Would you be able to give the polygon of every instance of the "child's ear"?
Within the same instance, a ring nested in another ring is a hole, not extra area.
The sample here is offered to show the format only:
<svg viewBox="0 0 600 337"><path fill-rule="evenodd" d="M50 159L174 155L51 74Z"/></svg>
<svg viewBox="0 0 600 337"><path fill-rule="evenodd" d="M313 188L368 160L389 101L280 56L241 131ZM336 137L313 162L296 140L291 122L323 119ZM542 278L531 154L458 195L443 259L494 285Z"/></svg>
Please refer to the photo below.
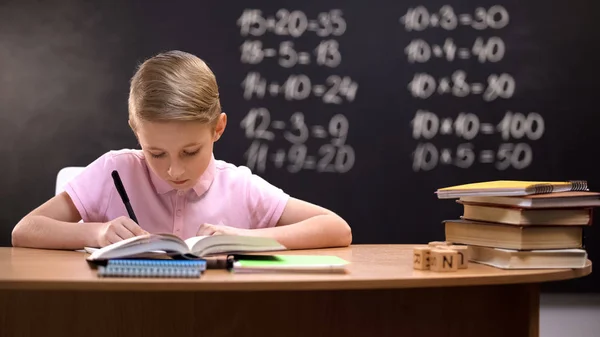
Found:
<svg viewBox="0 0 600 337"><path fill-rule="evenodd" d="M227 116L226 114L222 112L219 117L216 125L215 130L213 141L215 141L219 140L224 131L226 127L227 121Z"/></svg>

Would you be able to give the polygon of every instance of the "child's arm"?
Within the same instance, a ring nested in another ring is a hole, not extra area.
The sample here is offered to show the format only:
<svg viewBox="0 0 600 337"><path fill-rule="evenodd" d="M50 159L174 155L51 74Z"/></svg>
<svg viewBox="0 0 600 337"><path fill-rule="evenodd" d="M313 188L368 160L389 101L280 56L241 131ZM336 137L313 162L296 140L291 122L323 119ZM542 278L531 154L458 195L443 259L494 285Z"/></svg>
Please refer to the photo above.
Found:
<svg viewBox="0 0 600 337"><path fill-rule="evenodd" d="M351 244L352 240L352 234L351 229L345 220L336 214L324 208L305 201L294 198L290 198L276 226L272 228L264 228L250 231L255 235L268 236L274 238L283 245L290 249L305 249L331 247L347 246Z"/></svg>
<svg viewBox="0 0 600 337"><path fill-rule="evenodd" d="M294 198L290 198L287 203L283 212L276 226L271 228L249 229L241 229L222 225L204 224L201 225L197 235L231 234L236 235L253 235L271 237L275 239L283 245L290 249L306 249L332 247L347 246L351 244L352 238L351 230L347 222L334 213L322 207Z"/></svg>
<svg viewBox="0 0 600 337"><path fill-rule="evenodd" d="M25 216L14 228L12 232L12 245L16 247L46 248L53 249L79 249L86 246L99 247L136 235L146 233L130 219L122 217L106 223L78 223L81 217L73 202L67 193L63 192L49 200Z"/></svg>

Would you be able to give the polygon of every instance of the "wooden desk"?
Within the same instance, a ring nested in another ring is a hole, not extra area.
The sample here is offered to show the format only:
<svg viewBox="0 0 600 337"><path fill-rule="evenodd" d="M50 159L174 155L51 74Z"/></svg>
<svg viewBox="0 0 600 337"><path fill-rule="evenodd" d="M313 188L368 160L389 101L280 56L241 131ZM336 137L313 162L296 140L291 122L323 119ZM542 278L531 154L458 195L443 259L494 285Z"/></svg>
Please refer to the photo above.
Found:
<svg viewBox="0 0 600 337"><path fill-rule="evenodd" d="M100 279L84 260L85 253L17 248L0 248L0 336L118 336L287 336L462 336L538 336L539 296L538 283L570 279L588 275L591 271L591 262L581 270L537 270L507 271L471 263L468 269L450 273L440 273L412 270L412 245L356 245L349 248L286 252L290 254L333 254L353 262L346 275L232 274L224 270L209 270L199 279Z"/></svg>

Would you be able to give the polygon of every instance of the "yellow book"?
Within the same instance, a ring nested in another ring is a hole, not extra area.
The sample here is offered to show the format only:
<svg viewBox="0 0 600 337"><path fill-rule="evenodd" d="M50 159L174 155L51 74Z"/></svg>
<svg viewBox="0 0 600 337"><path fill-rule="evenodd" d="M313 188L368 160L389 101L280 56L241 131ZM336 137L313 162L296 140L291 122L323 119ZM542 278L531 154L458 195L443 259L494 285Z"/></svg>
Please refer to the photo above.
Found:
<svg viewBox="0 0 600 337"><path fill-rule="evenodd" d="M472 183L452 186L438 189L436 193L439 199L443 199L458 198L466 196L518 196L556 192L579 191L588 191L588 186L587 182L583 180L561 181L528 181L506 180L491 181Z"/></svg>

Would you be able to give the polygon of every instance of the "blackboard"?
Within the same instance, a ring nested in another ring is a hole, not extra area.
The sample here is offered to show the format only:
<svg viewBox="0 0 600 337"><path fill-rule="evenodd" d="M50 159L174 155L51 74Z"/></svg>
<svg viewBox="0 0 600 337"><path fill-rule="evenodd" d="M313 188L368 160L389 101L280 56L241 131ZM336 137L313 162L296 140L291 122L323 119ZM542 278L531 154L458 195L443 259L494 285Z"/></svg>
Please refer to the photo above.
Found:
<svg viewBox="0 0 600 337"><path fill-rule="evenodd" d="M452 200L438 200L433 192L441 186L493 179L588 179L591 189L600 190L600 176L594 163L600 139L595 101L598 70L595 50L600 34L595 25L593 0L568 2L528 1L444 1L430 0L403 2L384 0L354 1L201 1L3 2L0 11L1 60L0 87L0 153L5 160L0 178L1 223L0 244L9 245L11 228L25 213L52 195L57 171L64 166L84 166L109 149L138 146L127 124L127 84L137 64L155 53L176 48L193 53L204 59L218 76L223 109L229 116L228 128L214 149L216 157L251 169L290 194L330 208L344 217L352 225L355 243L418 243L443 239L442 220L461 216L462 208ZM598 292L598 278L594 276L554 285L548 289ZM593 226L585 234L591 260L597 256L599 241Z"/></svg>

